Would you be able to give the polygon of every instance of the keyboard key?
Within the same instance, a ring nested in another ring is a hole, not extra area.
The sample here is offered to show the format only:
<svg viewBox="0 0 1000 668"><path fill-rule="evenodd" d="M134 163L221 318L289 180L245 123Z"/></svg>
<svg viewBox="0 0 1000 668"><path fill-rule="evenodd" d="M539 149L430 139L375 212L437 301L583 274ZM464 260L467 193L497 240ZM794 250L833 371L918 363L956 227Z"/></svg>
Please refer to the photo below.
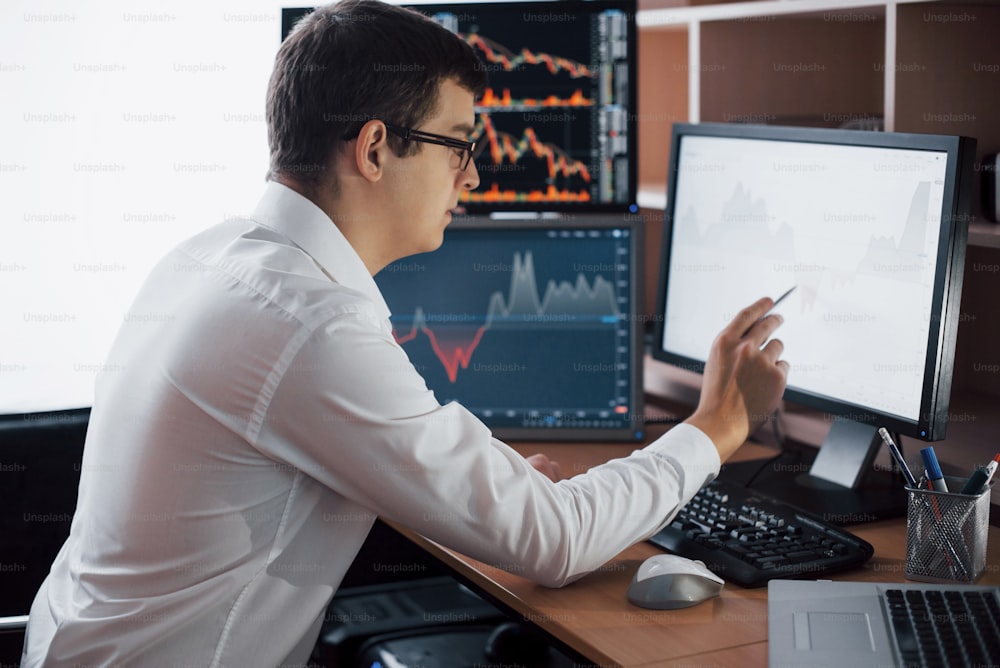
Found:
<svg viewBox="0 0 1000 668"><path fill-rule="evenodd" d="M890 618L892 630L903 653L903 666L991 666L1000 664L1000 616L993 613L1000 610L994 595L982 592L941 591L937 589L915 590L888 590L885 594L885 605Z"/></svg>

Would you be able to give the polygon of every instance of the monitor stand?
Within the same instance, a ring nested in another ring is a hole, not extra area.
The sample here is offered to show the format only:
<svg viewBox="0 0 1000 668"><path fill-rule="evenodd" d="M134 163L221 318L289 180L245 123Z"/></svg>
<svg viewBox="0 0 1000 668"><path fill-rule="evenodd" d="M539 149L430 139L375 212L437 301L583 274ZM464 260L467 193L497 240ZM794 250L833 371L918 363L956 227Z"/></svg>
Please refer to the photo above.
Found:
<svg viewBox="0 0 1000 668"><path fill-rule="evenodd" d="M819 452L805 446L794 449L789 447L776 459L726 463L719 476L726 481L746 486L760 493L794 505L834 525L859 524L900 517L906 514L907 494L902 476L894 471L873 468L871 464L881 443L876 427L838 418L834 422Z"/></svg>

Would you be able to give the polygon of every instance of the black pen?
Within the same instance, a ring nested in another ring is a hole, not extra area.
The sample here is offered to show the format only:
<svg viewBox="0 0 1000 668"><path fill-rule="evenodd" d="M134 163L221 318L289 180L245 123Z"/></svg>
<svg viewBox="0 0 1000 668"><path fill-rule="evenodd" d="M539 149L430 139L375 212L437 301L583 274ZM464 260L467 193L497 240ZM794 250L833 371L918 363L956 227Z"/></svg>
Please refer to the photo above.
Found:
<svg viewBox="0 0 1000 668"><path fill-rule="evenodd" d="M978 495L984 488L989 477L989 473L987 468L979 465L967 480L960 493L968 495Z"/></svg>
<svg viewBox="0 0 1000 668"><path fill-rule="evenodd" d="M771 308L760 318L762 319L768 315L790 294L796 289L797 285L793 285L793 286L775 300L775 301Z"/></svg>
<svg viewBox="0 0 1000 668"><path fill-rule="evenodd" d="M897 463L909 487L914 488L919 488L919 484L912 474L895 443L888 432L884 427L880 427L877 432L889 449L892 456Z"/></svg>
<svg viewBox="0 0 1000 668"><path fill-rule="evenodd" d="M793 286L775 300L774 307L773 305L772 309L777 306L790 294L795 290L797 286L793 285Z"/></svg>

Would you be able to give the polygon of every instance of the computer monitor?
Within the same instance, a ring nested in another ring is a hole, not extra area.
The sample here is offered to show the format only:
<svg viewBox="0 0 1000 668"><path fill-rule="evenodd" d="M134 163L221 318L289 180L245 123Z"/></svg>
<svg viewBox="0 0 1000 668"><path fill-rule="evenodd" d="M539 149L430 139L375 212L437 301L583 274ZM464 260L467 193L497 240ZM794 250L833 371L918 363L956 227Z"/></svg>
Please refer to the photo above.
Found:
<svg viewBox="0 0 1000 668"><path fill-rule="evenodd" d="M0 370L0 600L0 616L26 614L68 532L77 498L83 448L97 374L107 370L107 353L122 321L164 319L165 313L129 311L132 298L156 261L179 241L226 217L251 211L261 190L269 162L264 113L266 88L280 40L281 1L246 0L237 4L209 6L198 0L178 0L167 5L118 0L73 2L72 6L15 1L0 3L0 136ZM7 647L18 635L0 633L0 656Z"/></svg>
<svg viewBox="0 0 1000 668"><path fill-rule="evenodd" d="M471 214L510 211L635 212L637 174L636 149L636 0L596 0L571 4L550 2L467 2L444 4L410 4L411 8L428 15L467 41L476 50L489 74L489 89L476 103L476 130L471 138L477 141L476 165L482 182L478 189L464 194L460 202ZM282 28L287 31L310 9L285 9Z"/></svg>
<svg viewBox="0 0 1000 668"><path fill-rule="evenodd" d="M785 319L776 336L782 340L790 371L784 399L832 414L833 424L811 468L773 466L760 481L761 488L844 524L901 510L904 496L898 483L874 493L870 463L878 445L878 427L931 442L943 438L946 429L963 273L974 140L947 136L728 124L675 124L672 136L657 325L652 357L702 372L711 341L740 308L765 295L775 297L796 288L776 309Z"/></svg>
<svg viewBox="0 0 1000 668"><path fill-rule="evenodd" d="M642 437L641 323L631 315L640 298L641 229L620 215L577 218L571 221L463 219L452 223L439 250L400 260L375 275L392 313L393 333L440 402L458 401L482 419L500 438L517 439L588 440L634 440Z"/></svg>
<svg viewBox="0 0 1000 668"><path fill-rule="evenodd" d="M3 135L0 162L0 296L0 416L36 424L85 416L93 401L95 376L103 369L112 340L124 319L165 317L161 314L128 312L134 295L154 264L176 243L219 221L251 210L262 188L269 161L264 112L267 84L280 43L281 1L253 0L211 10L196 0L179 0L167 6L139 6L130 0L73 3L72 11L19 2L0 3L0 69L3 89L0 113Z"/></svg>

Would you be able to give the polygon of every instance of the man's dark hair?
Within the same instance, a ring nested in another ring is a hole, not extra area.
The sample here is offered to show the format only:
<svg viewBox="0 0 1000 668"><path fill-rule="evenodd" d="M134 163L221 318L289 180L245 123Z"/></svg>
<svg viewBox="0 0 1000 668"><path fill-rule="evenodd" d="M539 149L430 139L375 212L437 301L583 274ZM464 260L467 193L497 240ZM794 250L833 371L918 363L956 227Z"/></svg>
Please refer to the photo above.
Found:
<svg viewBox="0 0 1000 668"><path fill-rule="evenodd" d="M344 0L318 8L300 20L279 49L268 88L266 114L271 159L269 179L281 174L315 184L325 175L332 153L339 142L356 135L367 121L375 119L415 129L436 110L440 82L450 78L479 98L487 84L486 71L470 46L455 34L418 12L372 0ZM419 144L389 135L390 148L400 157L419 151Z"/></svg>

